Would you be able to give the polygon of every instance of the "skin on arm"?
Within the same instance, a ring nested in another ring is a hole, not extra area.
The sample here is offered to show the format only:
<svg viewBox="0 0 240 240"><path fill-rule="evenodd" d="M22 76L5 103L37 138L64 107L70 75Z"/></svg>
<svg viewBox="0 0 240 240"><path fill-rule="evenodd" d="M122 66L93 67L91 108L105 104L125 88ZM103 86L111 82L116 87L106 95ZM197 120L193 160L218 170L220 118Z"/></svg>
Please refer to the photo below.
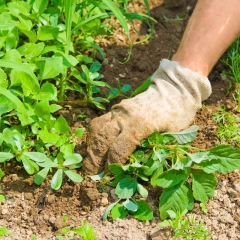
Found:
<svg viewBox="0 0 240 240"><path fill-rule="evenodd" d="M183 66L200 73L205 76L209 76L208 75L215 64L224 52L238 36L240 32L240 0L199 0L188 23L179 47L176 53L171 60L179 62Z"/></svg>

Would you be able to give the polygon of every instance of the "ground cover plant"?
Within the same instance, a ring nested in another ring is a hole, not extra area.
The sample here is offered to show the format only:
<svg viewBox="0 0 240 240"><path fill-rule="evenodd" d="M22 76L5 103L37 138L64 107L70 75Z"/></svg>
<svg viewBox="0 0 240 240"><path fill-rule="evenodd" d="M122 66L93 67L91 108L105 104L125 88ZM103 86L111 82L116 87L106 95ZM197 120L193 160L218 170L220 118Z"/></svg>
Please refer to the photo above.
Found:
<svg viewBox="0 0 240 240"><path fill-rule="evenodd" d="M96 35L108 36L112 33L112 27L106 23L112 15L116 16L128 37L129 33L126 18L130 21L136 18L148 22L150 17L144 14L128 13L126 3L108 0L96 1L87 1L75 0L67 1L30 0L26 1L2 1L0 5L0 103L0 138L1 152L0 161L5 167L8 161L14 164L22 164L28 174L36 174L34 181L38 185L44 181L49 172L54 172L51 187L56 190L60 188L64 174L75 182L82 182L82 177L74 170L81 167L82 156L74 152L75 145L73 141L74 136L81 137L84 132L84 128L79 128L75 130L74 134L70 134L70 127L64 117L55 115L61 109L64 104L75 104L79 105L92 104L98 108L104 109L103 103L107 103L115 97L125 94L131 90L131 86L127 84L122 86L119 81L119 88L113 88L102 80L99 71L103 65L94 58L98 50L104 58L106 53L94 42ZM77 92L80 99L73 102L67 100L67 94L71 91ZM109 94L105 97L99 96L101 86L109 88Z"/></svg>
<svg viewBox="0 0 240 240"><path fill-rule="evenodd" d="M149 205L143 199L147 198L148 192L140 182L145 182L150 181L153 187L159 187L164 189L159 197L159 206L160 216L163 221L169 218L178 220L189 211L193 210L194 201L198 201L203 211L207 212L206 205L208 199L213 197L217 182L216 173L225 173L230 172L240 167L240 149L231 147L231 145L221 144L209 150L194 147L190 144L197 135L198 126L194 125L188 129L178 133L167 133L161 134L157 132L153 133L149 138L141 143L141 147L130 156L129 164L122 166L118 164L113 164L109 165L110 173L105 176L101 181L115 187L115 193L118 198L118 200L107 208L103 216L103 220L107 219L108 213L113 219L120 218L124 218L129 214L140 220L151 220L153 217L153 213ZM140 200L134 199L137 192L140 196ZM170 226L172 222L165 222ZM201 222L199 229L203 224Z"/></svg>

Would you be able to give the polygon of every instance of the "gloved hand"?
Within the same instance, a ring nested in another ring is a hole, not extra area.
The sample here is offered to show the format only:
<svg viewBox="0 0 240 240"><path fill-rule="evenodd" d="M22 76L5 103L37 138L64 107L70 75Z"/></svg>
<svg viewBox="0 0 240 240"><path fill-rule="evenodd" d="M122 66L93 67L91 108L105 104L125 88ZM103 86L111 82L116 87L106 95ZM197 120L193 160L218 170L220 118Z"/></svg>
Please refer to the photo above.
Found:
<svg viewBox="0 0 240 240"><path fill-rule="evenodd" d="M108 164L115 163L123 164L127 161L128 157L142 141L155 131L164 132L170 131L177 132L186 128L191 124L198 109L201 109L201 102L209 97L211 93L211 86L208 78L181 66L178 62L170 61L164 58L161 62L159 67L152 77L153 84L144 92L130 99L122 100L120 104L114 105L109 113L92 120L88 128L89 134L87 139L88 155L83 162L83 171L88 174L97 174L104 170L107 171Z"/></svg>

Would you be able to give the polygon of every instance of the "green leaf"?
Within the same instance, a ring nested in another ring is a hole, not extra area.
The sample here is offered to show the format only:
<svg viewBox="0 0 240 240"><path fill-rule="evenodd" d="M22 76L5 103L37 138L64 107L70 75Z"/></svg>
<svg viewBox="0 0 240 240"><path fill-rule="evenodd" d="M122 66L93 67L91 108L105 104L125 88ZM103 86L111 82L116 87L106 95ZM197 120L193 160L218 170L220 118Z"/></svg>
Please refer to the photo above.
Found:
<svg viewBox="0 0 240 240"><path fill-rule="evenodd" d="M63 169L58 169L54 175L51 181L51 188L55 190L57 190L61 187L63 178Z"/></svg>
<svg viewBox="0 0 240 240"><path fill-rule="evenodd" d="M38 185L40 185L46 178L48 174L50 168L46 168L48 167L44 168L40 171L34 176L34 183Z"/></svg>
<svg viewBox="0 0 240 240"><path fill-rule="evenodd" d="M61 115L60 115L56 121L54 125L54 127L57 133L61 134L68 133L70 131L70 127L67 122L65 118Z"/></svg>
<svg viewBox="0 0 240 240"><path fill-rule="evenodd" d="M114 163L109 165L108 164L108 168L110 172L116 175L123 174L126 172L122 169L122 166L116 163Z"/></svg>
<svg viewBox="0 0 240 240"><path fill-rule="evenodd" d="M185 182L188 178L190 171L189 173L189 169L187 170L179 170L171 169L167 171L166 171L159 176L156 181L157 186L164 188L167 188L172 187L180 183Z"/></svg>
<svg viewBox="0 0 240 240"><path fill-rule="evenodd" d="M41 42L36 44L34 43L26 43L18 48L17 51L21 54L19 55L25 56L28 61L30 61L34 58L40 56L44 48L45 44L42 42Z"/></svg>
<svg viewBox="0 0 240 240"><path fill-rule="evenodd" d="M190 154L189 152L188 156L190 157L193 162L198 163L202 162L203 161L208 159L209 157L209 152L195 152L197 153L195 153Z"/></svg>
<svg viewBox="0 0 240 240"><path fill-rule="evenodd" d="M40 15L43 13L47 6L49 2L48 0L35 0L33 4L33 10Z"/></svg>
<svg viewBox="0 0 240 240"><path fill-rule="evenodd" d="M129 177L131 176L127 176L119 182L115 190L115 194L121 199L126 199L132 197L135 192L137 187L137 183L136 179Z"/></svg>
<svg viewBox="0 0 240 240"><path fill-rule="evenodd" d="M113 1L109 0L103 0L103 4L104 2L114 14L120 23L124 30L127 35L129 35L129 32L127 23L123 15L118 7L117 7Z"/></svg>
<svg viewBox="0 0 240 240"><path fill-rule="evenodd" d="M5 235L9 235L9 236L13 234L12 232L7 229L3 227L0 227L0 237L3 237Z"/></svg>
<svg viewBox="0 0 240 240"><path fill-rule="evenodd" d="M93 63L90 68L90 71L94 73L95 72L97 72L101 69L102 65L102 64L97 61Z"/></svg>
<svg viewBox="0 0 240 240"><path fill-rule="evenodd" d="M39 131L38 134L40 138L41 138L44 143L47 143L56 144L57 142L60 138L61 137L57 134L55 133L51 133L47 130L46 126L44 129Z"/></svg>
<svg viewBox="0 0 240 240"><path fill-rule="evenodd" d="M210 152L210 158L212 159L210 162L213 160L220 160L219 164L218 165L218 169L215 170L220 173L224 173L234 171L234 170L239 168L240 166L240 149L235 149L230 145L220 145L216 147L211 149Z"/></svg>
<svg viewBox="0 0 240 240"><path fill-rule="evenodd" d="M5 174L0 167L0 179L5 176Z"/></svg>
<svg viewBox="0 0 240 240"><path fill-rule="evenodd" d="M63 108L62 107L62 106L55 104L51 104L49 107L51 113L54 113Z"/></svg>
<svg viewBox="0 0 240 240"><path fill-rule="evenodd" d="M0 163L7 161L13 158L14 156L12 153L8 152L0 152Z"/></svg>
<svg viewBox="0 0 240 240"><path fill-rule="evenodd" d="M56 101L57 99L57 88L52 84L47 82L42 85L40 90L36 96L33 96L33 98L39 100L43 100L52 101L52 100ZM60 107L60 106L55 104L55 105Z"/></svg>
<svg viewBox="0 0 240 240"><path fill-rule="evenodd" d="M36 103L34 109L34 113L41 119L46 120L44 121L49 121L51 117L49 106L49 102L47 100L43 100L41 101Z"/></svg>
<svg viewBox="0 0 240 240"><path fill-rule="evenodd" d="M111 212L111 216L113 220L116 220L118 218L123 219L128 215L128 211L120 204L116 204L112 209Z"/></svg>
<svg viewBox="0 0 240 240"><path fill-rule="evenodd" d="M59 164L53 161L49 158L48 158L43 162L39 162L37 163L40 167L47 168L57 167L58 165Z"/></svg>
<svg viewBox="0 0 240 240"><path fill-rule="evenodd" d="M26 158L23 154L21 157L20 155L20 158L23 164L24 168L27 172L27 173L31 175L34 174L34 173L39 171L39 169L38 165L27 157Z"/></svg>
<svg viewBox="0 0 240 240"><path fill-rule="evenodd" d="M173 133L171 132L163 133L166 135L167 134L171 135L176 139L179 144L184 144L189 143L193 141L197 135L197 132L199 128L197 125L194 125L185 130L177 133Z"/></svg>
<svg viewBox="0 0 240 240"><path fill-rule="evenodd" d="M125 208L132 212L136 212L138 208L138 205L137 205L128 199L122 203Z"/></svg>
<svg viewBox="0 0 240 240"><path fill-rule="evenodd" d="M63 66L63 61L62 57L54 57L54 56L50 58L45 58L42 60L36 63L36 64L40 70L40 80L56 78L54 77L58 76L61 72L61 74L65 75L64 69Z"/></svg>
<svg viewBox="0 0 240 240"><path fill-rule="evenodd" d="M163 166L162 165L160 166L159 167L156 172L152 175L151 180L151 185L153 186L157 186L157 180L159 177L163 172Z"/></svg>
<svg viewBox="0 0 240 240"><path fill-rule="evenodd" d="M64 144L64 145L60 147L60 152L64 154L64 158L66 159L72 156L74 152L75 145L73 144Z"/></svg>
<svg viewBox="0 0 240 240"><path fill-rule="evenodd" d="M82 156L79 154L76 153L69 155L67 159L65 160L63 164L65 165L63 166L66 166L79 163L82 161Z"/></svg>
<svg viewBox="0 0 240 240"><path fill-rule="evenodd" d="M27 156L32 160L38 162L42 162L46 161L47 157L44 153L36 152L23 152L24 155Z"/></svg>
<svg viewBox="0 0 240 240"><path fill-rule="evenodd" d="M209 197L213 197L214 195L214 191L216 187L217 183L217 179L215 175L213 174L208 174L203 171L204 170L195 169L191 169L192 175L192 183L193 195L195 199L203 203L205 203L207 202Z"/></svg>
<svg viewBox="0 0 240 240"><path fill-rule="evenodd" d="M104 213L102 217L103 221L105 221L106 220L109 213L112 209L120 200L119 198L119 200L115 202L108 206Z"/></svg>
<svg viewBox="0 0 240 240"><path fill-rule="evenodd" d="M135 212L133 214L135 218L143 221L149 220L153 219L153 212L151 208L149 206L144 200L139 200L141 201L136 201L136 203L138 206L138 210Z"/></svg>
<svg viewBox="0 0 240 240"><path fill-rule="evenodd" d="M21 63L18 63L10 61L0 59L0 67L10 68L13 69L17 71L26 73L30 78L38 88L38 90L40 89L38 80L34 73L33 72L33 71L30 65Z"/></svg>
<svg viewBox="0 0 240 240"><path fill-rule="evenodd" d="M188 207L189 202L188 195L189 189L183 184L179 184L170 188L164 189L160 197L160 207L159 212L160 210L160 216L162 220L165 220L168 216L167 210L171 210L177 213L178 212L182 213L184 211L189 208Z"/></svg>
<svg viewBox="0 0 240 240"><path fill-rule="evenodd" d="M37 35L38 40L45 41L56 39L58 35L59 29L51 26L42 26L38 28Z"/></svg>
<svg viewBox="0 0 240 240"><path fill-rule="evenodd" d="M94 232L94 228L90 225L88 224L86 220L85 220L82 225L81 227L77 228L74 230L73 231L79 235L85 240L95 240L96 238L96 233Z"/></svg>
<svg viewBox="0 0 240 240"><path fill-rule="evenodd" d="M1 87L0 88L0 93L4 95L5 96L16 105L17 114L21 122L22 126L24 126L29 124L33 122L33 121L28 114L26 109L22 102L19 99L19 98L14 95L8 90Z"/></svg>
<svg viewBox="0 0 240 240"><path fill-rule="evenodd" d="M0 195L0 202L3 201L5 201L5 196L1 194Z"/></svg>
<svg viewBox="0 0 240 240"><path fill-rule="evenodd" d="M82 137L85 131L85 128L77 128L77 130L76 128L74 132L77 137Z"/></svg>
<svg viewBox="0 0 240 240"><path fill-rule="evenodd" d="M83 179L81 175L77 174L77 173L70 170L68 170L64 169L64 173L74 182L81 182Z"/></svg>
<svg viewBox="0 0 240 240"><path fill-rule="evenodd" d="M104 171L102 171L102 172L96 175L90 176L89 176L92 180L97 181L101 180L104 176Z"/></svg>
<svg viewBox="0 0 240 240"><path fill-rule="evenodd" d="M143 198L147 198L148 197L148 193L147 189L144 188L141 184L137 183L137 190L139 193Z"/></svg>
<svg viewBox="0 0 240 240"><path fill-rule="evenodd" d="M126 93L127 92L133 89L132 88L129 84L124 84L121 89L122 91Z"/></svg>

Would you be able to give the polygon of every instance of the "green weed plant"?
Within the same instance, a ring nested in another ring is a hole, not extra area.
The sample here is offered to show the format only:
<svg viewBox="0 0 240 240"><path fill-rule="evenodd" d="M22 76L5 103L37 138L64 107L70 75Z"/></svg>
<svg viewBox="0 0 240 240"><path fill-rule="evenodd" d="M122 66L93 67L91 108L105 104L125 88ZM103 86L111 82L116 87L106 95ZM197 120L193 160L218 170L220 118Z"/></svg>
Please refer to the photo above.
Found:
<svg viewBox="0 0 240 240"><path fill-rule="evenodd" d="M240 37L238 37L235 42L231 45L227 52L227 58L222 60L222 61L229 69L229 71L224 71L223 73L229 76L232 81L233 86L234 85L236 97L237 105L237 112L240 112Z"/></svg>
<svg viewBox="0 0 240 240"><path fill-rule="evenodd" d="M194 205L194 201L199 202L204 212L207 212L206 205L208 199L213 197L217 183L217 179L214 173L225 173L230 172L240 167L240 149L234 148L230 145L222 144L209 150L201 149L190 145L197 135L198 126L195 125L183 131L178 133L167 133L161 134L157 132L153 133L149 138L141 143L141 147L132 154L127 165L122 166L118 164L113 164L109 165L109 169L110 173L106 174L100 181L115 188L115 193L118 198L118 200L107 208L103 216L103 220L106 220L109 214L113 219L120 218L124 218L129 214L140 220L150 220L154 217L152 210L145 200L148 196L148 191L144 186L144 182L150 182L153 187L159 187L163 190L159 197L159 205L160 217L163 221L169 217L169 210L182 216L187 212L192 210ZM141 196L140 200L135 200L136 193Z"/></svg>
<svg viewBox="0 0 240 240"><path fill-rule="evenodd" d="M219 107L218 111L213 113L213 120L214 120L218 123L217 132L218 135L221 140L233 145L240 147L240 118L236 115L234 113L226 111L226 108L222 107Z"/></svg>

